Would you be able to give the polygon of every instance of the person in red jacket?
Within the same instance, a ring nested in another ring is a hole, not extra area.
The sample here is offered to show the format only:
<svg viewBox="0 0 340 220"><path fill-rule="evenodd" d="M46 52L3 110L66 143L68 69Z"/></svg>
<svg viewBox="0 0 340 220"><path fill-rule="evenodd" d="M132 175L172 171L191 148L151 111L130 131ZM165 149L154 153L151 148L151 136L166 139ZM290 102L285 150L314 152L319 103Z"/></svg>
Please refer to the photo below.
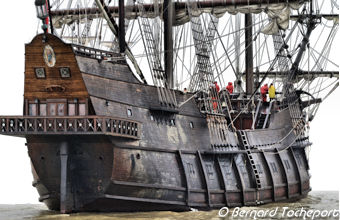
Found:
<svg viewBox="0 0 340 220"><path fill-rule="evenodd" d="M217 101L216 101L219 94L220 88L218 84L217 85L217 81L213 81L215 82L213 83L210 89L211 89L210 93L211 91L212 104L213 110L216 111L218 107L218 105Z"/></svg>
<svg viewBox="0 0 340 220"><path fill-rule="evenodd" d="M268 89L268 84L265 84L265 85L261 87L261 92L262 100L263 102L267 102L267 97L268 91L269 87Z"/></svg>
<svg viewBox="0 0 340 220"><path fill-rule="evenodd" d="M232 82L229 82L226 88L230 95L231 93L232 95L234 88Z"/></svg>
<svg viewBox="0 0 340 220"><path fill-rule="evenodd" d="M214 81L215 89L216 87L217 95L220 91L220 88L218 84L217 85L217 81Z"/></svg>

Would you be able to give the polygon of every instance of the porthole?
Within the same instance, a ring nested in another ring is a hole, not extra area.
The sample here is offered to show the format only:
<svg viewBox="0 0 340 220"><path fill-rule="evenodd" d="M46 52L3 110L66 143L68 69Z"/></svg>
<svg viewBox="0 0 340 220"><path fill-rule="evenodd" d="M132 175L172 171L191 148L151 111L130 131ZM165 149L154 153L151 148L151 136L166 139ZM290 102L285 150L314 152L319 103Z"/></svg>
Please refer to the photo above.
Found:
<svg viewBox="0 0 340 220"><path fill-rule="evenodd" d="M138 152L136 155L136 159L139 159L137 160L141 159L141 156Z"/></svg>
<svg viewBox="0 0 340 220"><path fill-rule="evenodd" d="M67 67L61 67L59 70L61 78L70 78L71 76L70 69Z"/></svg>
<svg viewBox="0 0 340 220"><path fill-rule="evenodd" d="M41 79L47 78L46 77L45 69L41 67L42 68L36 68L34 69L35 71L36 78Z"/></svg>
<svg viewBox="0 0 340 220"><path fill-rule="evenodd" d="M128 117L132 117L132 110L131 109L127 109L127 115Z"/></svg>

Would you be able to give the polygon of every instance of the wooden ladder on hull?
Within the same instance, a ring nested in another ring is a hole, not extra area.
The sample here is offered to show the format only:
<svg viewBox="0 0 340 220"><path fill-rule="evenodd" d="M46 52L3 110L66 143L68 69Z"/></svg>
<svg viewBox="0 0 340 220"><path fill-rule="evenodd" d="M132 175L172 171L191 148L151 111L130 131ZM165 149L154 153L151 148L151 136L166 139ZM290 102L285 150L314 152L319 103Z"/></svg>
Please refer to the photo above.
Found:
<svg viewBox="0 0 340 220"><path fill-rule="evenodd" d="M238 131L239 139L242 146L246 152L247 158L250 163L253 173L253 175L255 179L256 185L256 189L260 189L261 187L261 182L258 169L257 168L252 154L251 151L250 147L246 133L247 132L240 130L242 131Z"/></svg>

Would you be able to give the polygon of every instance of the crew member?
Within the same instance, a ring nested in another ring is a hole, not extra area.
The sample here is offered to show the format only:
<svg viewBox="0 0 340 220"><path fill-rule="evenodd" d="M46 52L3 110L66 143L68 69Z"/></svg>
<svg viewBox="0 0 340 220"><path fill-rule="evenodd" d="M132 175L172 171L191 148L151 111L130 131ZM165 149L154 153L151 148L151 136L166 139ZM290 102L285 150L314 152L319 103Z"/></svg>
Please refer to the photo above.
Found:
<svg viewBox="0 0 340 220"><path fill-rule="evenodd" d="M274 100L276 95L275 92L276 94L275 88L273 84L274 83L271 83L268 91L269 95L270 101Z"/></svg>
<svg viewBox="0 0 340 220"><path fill-rule="evenodd" d="M230 95L231 93L232 95L234 88L232 82L229 82L226 88Z"/></svg>
<svg viewBox="0 0 340 220"><path fill-rule="evenodd" d="M183 94L187 94L188 92L187 88L184 88L183 93Z"/></svg>
<svg viewBox="0 0 340 220"><path fill-rule="evenodd" d="M217 85L217 81L214 81L215 89L216 87L217 95L220 91L220 88L218 84Z"/></svg>
<svg viewBox="0 0 340 220"><path fill-rule="evenodd" d="M267 102L268 87L268 84L265 84L265 85L261 87L261 92L262 100L263 102Z"/></svg>
<svg viewBox="0 0 340 220"><path fill-rule="evenodd" d="M217 83L216 81L211 85L210 90L212 102L213 111L215 112L217 111L218 105L217 100L216 102L220 89L220 88Z"/></svg>

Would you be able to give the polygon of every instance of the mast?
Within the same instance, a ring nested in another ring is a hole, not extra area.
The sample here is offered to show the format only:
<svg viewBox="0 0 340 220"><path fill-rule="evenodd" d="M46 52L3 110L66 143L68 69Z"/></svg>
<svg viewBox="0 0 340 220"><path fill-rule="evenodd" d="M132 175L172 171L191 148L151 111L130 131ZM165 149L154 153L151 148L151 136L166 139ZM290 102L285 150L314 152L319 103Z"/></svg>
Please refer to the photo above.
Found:
<svg viewBox="0 0 340 220"><path fill-rule="evenodd" d="M107 22L108 25L113 34L119 39L119 28L116 23L112 15L109 13L107 12L109 11L103 0L95 0L96 3L103 16ZM140 77L144 84L147 84L147 82L136 60L131 51L125 42L125 48L127 48L125 51L125 52L127 56L130 60L134 66L137 73Z"/></svg>
<svg viewBox="0 0 340 220"><path fill-rule="evenodd" d="M172 37L173 31L172 33L173 21L173 5L171 0L164 0L163 7L164 28L164 53L165 71L165 75L167 84L169 88L174 88L173 83L174 85L173 78L173 41Z"/></svg>
<svg viewBox="0 0 340 220"><path fill-rule="evenodd" d="M50 12L51 12L51 9L50 0L47 0L48 8L49 16L50 28L51 34L54 34L53 22L52 21L52 16Z"/></svg>
<svg viewBox="0 0 340 220"><path fill-rule="evenodd" d="M126 46L125 37L125 13L124 0L119 0L119 32L118 30L119 37L119 41L120 53L124 53L125 51Z"/></svg>
<svg viewBox="0 0 340 220"><path fill-rule="evenodd" d="M252 95L254 91L254 83L253 64L253 50L252 37L253 33L252 28L252 15L253 14L249 13L245 15L245 45L246 49L245 54L246 58L245 63L246 61L246 94L248 95Z"/></svg>

